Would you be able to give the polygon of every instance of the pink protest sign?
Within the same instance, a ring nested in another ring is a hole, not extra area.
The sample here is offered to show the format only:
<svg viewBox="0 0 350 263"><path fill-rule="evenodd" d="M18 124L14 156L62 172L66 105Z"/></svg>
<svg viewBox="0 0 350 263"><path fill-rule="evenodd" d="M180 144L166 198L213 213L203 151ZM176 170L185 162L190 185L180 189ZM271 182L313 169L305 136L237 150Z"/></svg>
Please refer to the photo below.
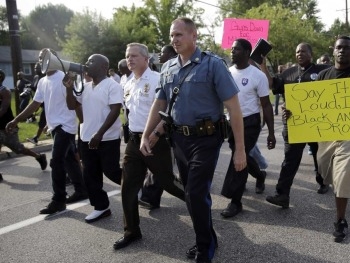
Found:
<svg viewBox="0 0 350 263"><path fill-rule="evenodd" d="M259 38L268 39L269 20L255 20L245 19L225 18L224 21L224 32L221 47L224 49L230 49L235 39L239 38L243 38L249 40L253 48L259 39Z"/></svg>

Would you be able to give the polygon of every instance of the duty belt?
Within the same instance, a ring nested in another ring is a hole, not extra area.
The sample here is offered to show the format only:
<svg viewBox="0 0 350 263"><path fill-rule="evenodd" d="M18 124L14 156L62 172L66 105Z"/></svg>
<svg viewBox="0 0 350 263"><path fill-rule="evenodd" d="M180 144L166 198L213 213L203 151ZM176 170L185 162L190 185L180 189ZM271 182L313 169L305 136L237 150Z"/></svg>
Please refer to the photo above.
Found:
<svg viewBox="0 0 350 263"><path fill-rule="evenodd" d="M196 127L194 126L185 126L177 125L173 125L174 127L174 131L180 133L184 134L185 136L196 135L197 133Z"/></svg>
<svg viewBox="0 0 350 263"><path fill-rule="evenodd" d="M205 132L205 128L207 129L211 129L213 132L211 134L215 133L218 127L218 123L214 123L216 124L213 124L209 127L205 127L203 126L199 127L195 126L179 125L173 125L173 130L178 133L180 133L186 136L196 135L197 136L205 136L210 134L203 134L203 129Z"/></svg>
<svg viewBox="0 0 350 263"><path fill-rule="evenodd" d="M140 132L133 132L129 130L129 132L130 140L135 142L136 144L140 144L142 135L144 133Z"/></svg>

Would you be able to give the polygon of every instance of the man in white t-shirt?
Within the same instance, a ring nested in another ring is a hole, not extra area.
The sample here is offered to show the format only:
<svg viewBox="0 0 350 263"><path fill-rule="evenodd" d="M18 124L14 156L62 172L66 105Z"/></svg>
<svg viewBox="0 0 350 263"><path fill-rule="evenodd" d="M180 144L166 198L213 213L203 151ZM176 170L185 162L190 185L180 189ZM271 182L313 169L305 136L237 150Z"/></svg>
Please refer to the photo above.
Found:
<svg viewBox="0 0 350 263"><path fill-rule="evenodd" d="M250 42L244 39L236 39L233 43L231 53L233 66L229 68L230 71L240 91L238 95L244 123L244 134L245 148L247 159L247 168L237 172L233 167L232 157L223 186L222 193L226 198L232 198L226 209L221 212L222 217L233 217L242 211L242 205L241 201L248 175L248 172L257 179L255 192L261 194L265 188L265 183L266 172L260 170L259 166L249 153L256 143L260 134L261 126L260 107L262 107L263 113L263 117L266 122L269 131L267 139L267 145L268 149L274 149L276 141L274 134L274 122L272 106L269 97L269 89L268 80L265 74L257 68L249 64L249 59L252 48ZM233 154L235 148L233 135L231 133L228 140Z"/></svg>
<svg viewBox="0 0 350 263"><path fill-rule="evenodd" d="M32 101L13 121L9 122L6 128L9 129L15 127L19 121L24 120L38 109L43 102L44 104L48 129L53 138L52 154L52 158L50 162L52 180L53 194L52 200L47 207L40 211L41 214L52 214L66 209L66 203L69 203L72 199L75 201L81 200L86 198L86 192L82 177L80 166L74 155L73 146L75 143L75 135L77 131L76 111L68 109L65 102L66 98L66 88L62 85L62 80L64 76L64 72L57 70L53 70L47 72L45 77L41 78L38 83L36 92ZM69 199L66 199L66 169L75 188L75 192ZM43 49L39 54L39 59L44 57L48 49Z"/></svg>
<svg viewBox="0 0 350 263"><path fill-rule="evenodd" d="M108 73L109 73L110 78L117 82L118 83L120 83L121 79L120 76L116 73L114 69L109 69Z"/></svg>
<svg viewBox="0 0 350 263"><path fill-rule="evenodd" d="M109 208L109 199L107 194L103 189L103 174L113 181L120 184L121 176L121 169L119 164L120 158L120 133L121 123L119 115L123 100L123 91L121 86L116 82L107 76L109 64L108 58L100 54L92 54L85 64L87 68L86 72L93 80L86 83L84 90L81 95L75 97L73 93L74 82L67 74L63 82L67 89L67 104L70 109L75 109L82 106L83 114L83 122L81 126L80 136L82 141L81 146L81 150L83 165L83 175L89 197L90 202L94 209L85 219L86 223L91 223L112 214Z"/></svg>
<svg viewBox="0 0 350 263"><path fill-rule="evenodd" d="M131 72L127 66L127 64L126 59L123 59L118 62L118 71L120 72L121 76L120 84L121 84L123 88L126 84L134 75L132 71Z"/></svg>

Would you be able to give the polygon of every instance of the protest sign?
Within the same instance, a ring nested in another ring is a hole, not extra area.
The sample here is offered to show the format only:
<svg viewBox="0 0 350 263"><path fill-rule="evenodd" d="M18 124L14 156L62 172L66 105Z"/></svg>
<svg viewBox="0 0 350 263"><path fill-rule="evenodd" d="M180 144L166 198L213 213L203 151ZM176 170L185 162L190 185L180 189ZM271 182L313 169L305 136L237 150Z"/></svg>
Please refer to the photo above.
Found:
<svg viewBox="0 0 350 263"><path fill-rule="evenodd" d="M224 18L224 30L221 47L224 49L230 49L235 39L239 38L243 38L248 40L252 45L254 47L260 38L268 39L269 20L258 20L244 19Z"/></svg>
<svg viewBox="0 0 350 263"><path fill-rule="evenodd" d="M338 79L290 84L285 85L286 108L292 112L292 116L287 120L289 143L308 142L333 141L340 140L350 140L350 78Z"/></svg>

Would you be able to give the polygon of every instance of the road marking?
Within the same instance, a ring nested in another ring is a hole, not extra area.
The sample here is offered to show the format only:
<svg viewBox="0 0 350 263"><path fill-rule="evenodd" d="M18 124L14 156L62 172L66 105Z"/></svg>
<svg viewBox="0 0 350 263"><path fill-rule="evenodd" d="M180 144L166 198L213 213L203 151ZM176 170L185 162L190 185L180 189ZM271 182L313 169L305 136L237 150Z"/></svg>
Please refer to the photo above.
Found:
<svg viewBox="0 0 350 263"><path fill-rule="evenodd" d="M89 200L87 199L82 201L81 201L67 206L67 209L61 212L53 214L54 215L39 215L35 217L26 220L7 226L0 229L0 235L2 235L10 232L16 230L20 229L25 227L39 222L48 219L55 217L62 214L90 204ZM119 194L122 191L118 190L114 190L107 193L109 197L112 196Z"/></svg>

